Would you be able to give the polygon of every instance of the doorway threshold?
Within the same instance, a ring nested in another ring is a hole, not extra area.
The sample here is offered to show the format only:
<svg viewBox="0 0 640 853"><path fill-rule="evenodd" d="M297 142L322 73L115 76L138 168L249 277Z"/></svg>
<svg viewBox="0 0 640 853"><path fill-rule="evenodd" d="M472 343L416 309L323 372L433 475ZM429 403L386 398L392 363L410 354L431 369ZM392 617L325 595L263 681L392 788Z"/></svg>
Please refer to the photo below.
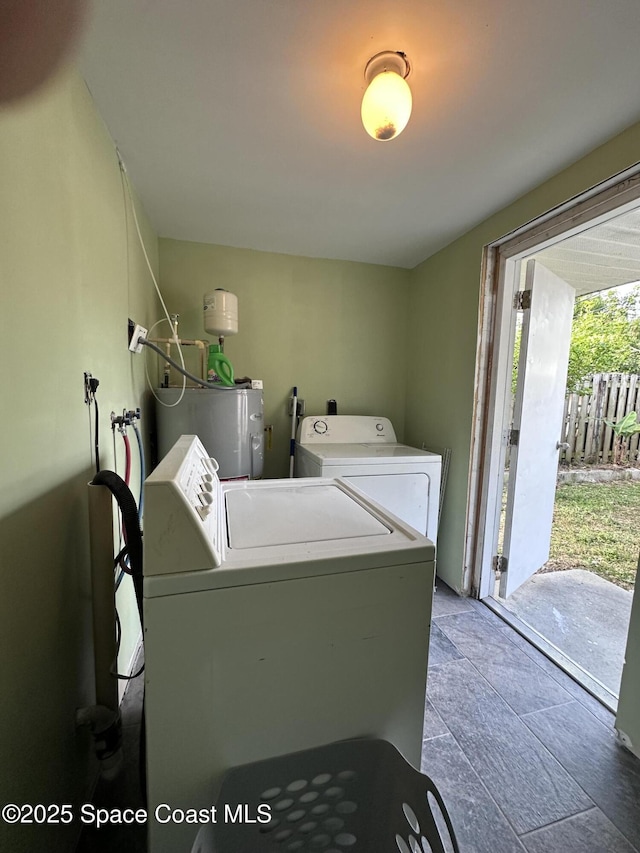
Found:
<svg viewBox="0 0 640 853"><path fill-rule="evenodd" d="M481 599L481 603L485 605L537 649L561 669L610 711L615 714L617 711L618 697L601 682L568 656L525 621L518 617L492 596Z"/></svg>

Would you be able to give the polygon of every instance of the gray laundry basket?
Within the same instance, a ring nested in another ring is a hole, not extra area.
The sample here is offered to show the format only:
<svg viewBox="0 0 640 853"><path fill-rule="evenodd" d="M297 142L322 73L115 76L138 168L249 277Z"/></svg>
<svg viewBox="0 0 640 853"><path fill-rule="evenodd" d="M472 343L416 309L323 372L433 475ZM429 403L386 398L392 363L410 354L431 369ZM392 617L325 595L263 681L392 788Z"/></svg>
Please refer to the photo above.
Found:
<svg viewBox="0 0 640 853"><path fill-rule="evenodd" d="M192 848L192 853L399 853L460 853L452 825L441 796L432 780L411 767L391 744L383 740L360 739L340 742L230 769L224 778L219 798L216 823L202 828ZM255 820L259 804L269 804L272 819L267 823L225 823L225 805L229 806L227 819L234 815L239 804L248 805L247 814Z"/></svg>

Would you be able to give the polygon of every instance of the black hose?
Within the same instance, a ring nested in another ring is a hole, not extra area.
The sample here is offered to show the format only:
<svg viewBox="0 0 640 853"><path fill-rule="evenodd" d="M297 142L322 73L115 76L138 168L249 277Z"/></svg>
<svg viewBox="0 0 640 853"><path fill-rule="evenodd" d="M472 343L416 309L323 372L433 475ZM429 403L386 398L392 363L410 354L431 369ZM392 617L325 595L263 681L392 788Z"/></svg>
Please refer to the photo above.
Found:
<svg viewBox="0 0 640 853"><path fill-rule="evenodd" d="M110 490L121 511L124 525L128 551L130 568L135 592L141 626L143 629L143 560L142 539L136 502L129 488L123 479L113 471L103 470L96 474L91 485L103 485Z"/></svg>
<svg viewBox="0 0 640 853"><path fill-rule="evenodd" d="M99 473L101 469L100 467L99 446L99 413L97 400L94 395L93 401L95 412L95 436L94 443L95 457L96 473Z"/></svg>
<svg viewBox="0 0 640 853"><path fill-rule="evenodd" d="M121 511L125 529L126 545L139 614L140 622L144 638L142 589L143 583L143 561L142 538L137 506L133 495L124 480L113 471L104 470L97 473L92 482L93 485L102 485L108 488L116 500ZM143 700L139 754L139 771L142 797L145 807L147 802L146 779L146 735L144 695Z"/></svg>

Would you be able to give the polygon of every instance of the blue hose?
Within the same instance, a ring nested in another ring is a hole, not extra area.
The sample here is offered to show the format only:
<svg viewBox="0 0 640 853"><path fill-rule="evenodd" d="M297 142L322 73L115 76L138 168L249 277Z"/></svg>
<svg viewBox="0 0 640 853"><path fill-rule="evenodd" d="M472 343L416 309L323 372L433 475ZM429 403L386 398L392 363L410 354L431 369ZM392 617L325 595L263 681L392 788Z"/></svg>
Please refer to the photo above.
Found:
<svg viewBox="0 0 640 853"><path fill-rule="evenodd" d="M132 426L134 430L138 444L140 460L140 487L138 507L138 516L140 521L142 521L144 505L144 482L146 478L146 473L144 452L140 433L136 425L135 420L132 420Z"/></svg>

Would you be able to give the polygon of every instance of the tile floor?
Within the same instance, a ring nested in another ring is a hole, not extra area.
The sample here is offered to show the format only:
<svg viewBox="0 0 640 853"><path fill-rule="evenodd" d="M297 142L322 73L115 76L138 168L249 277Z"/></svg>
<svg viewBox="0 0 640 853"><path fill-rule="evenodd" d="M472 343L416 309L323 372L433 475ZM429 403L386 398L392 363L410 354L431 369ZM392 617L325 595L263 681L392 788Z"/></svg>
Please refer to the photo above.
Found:
<svg viewBox="0 0 640 853"><path fill-rule="evenodd" d="M435 780L450 811L462 853L631 853L640 850L640 762L615 742L613 715L484 605L472 599L461 599L440 582L434 603L423 747L422 769Z"/></svg>
<svg viewBox="0 0 640 853"><path fill-rule="evenodd" d="M613 728L614 716L484 605L458 596L439 582L434 604L423 748L423 769L438 785L451 813L462 853L640 853L640 762L616 743ZM125 761L124 773L113 783L100 782L93 801L100 806L136 807L141 804L138 769L142 678L131 683L122 705ZM112 853L115 849L136 853L145 852L145 828L109 826L98 831L85 829L76 853Z"/></svg>
<svg viewBox="0 0 640 853"><path fill-rule="evenodd" d="M590 687L615 711L617 704L629 628L633 596L633 590L623 589L591 571L576 568L567 570L536 573L505 600L496 595L495 601L509 612L506 618L515 617L547 641L552 651L555 646L563 660L562 666L584 677L585 673L591 676Z"/></svg>

